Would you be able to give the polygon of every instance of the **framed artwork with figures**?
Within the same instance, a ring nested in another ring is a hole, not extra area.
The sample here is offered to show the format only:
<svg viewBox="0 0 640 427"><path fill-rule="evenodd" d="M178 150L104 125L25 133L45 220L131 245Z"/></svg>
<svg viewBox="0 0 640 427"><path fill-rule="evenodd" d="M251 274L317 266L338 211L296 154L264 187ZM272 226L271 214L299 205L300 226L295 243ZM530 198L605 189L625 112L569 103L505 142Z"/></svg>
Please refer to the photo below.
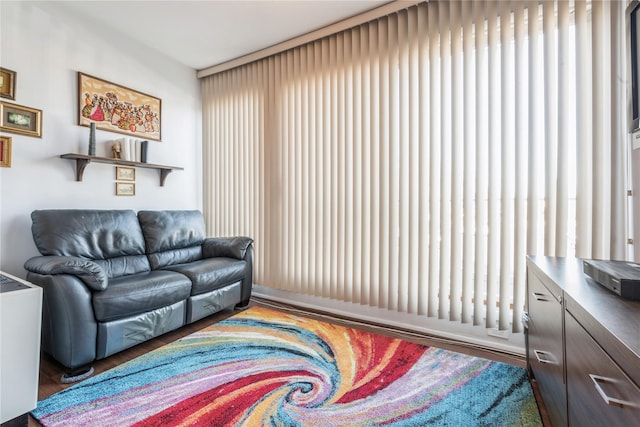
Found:
<svg viewBox="0 0 640 427"><path fill-rule="evenodd" d="M125 134L142 139L161 141L161 99L102 79L78 72L79 125L86 126L95 123L97 129Z"/></svg>

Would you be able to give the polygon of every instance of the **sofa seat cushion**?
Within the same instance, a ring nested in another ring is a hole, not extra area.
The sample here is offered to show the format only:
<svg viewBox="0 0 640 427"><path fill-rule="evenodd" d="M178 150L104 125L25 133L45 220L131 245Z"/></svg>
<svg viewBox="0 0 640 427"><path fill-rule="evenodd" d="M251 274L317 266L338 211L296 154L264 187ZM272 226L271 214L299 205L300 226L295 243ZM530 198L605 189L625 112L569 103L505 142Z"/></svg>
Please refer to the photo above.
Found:
<svg viewBox="0 0 640 427"><path fill-rule="evenodd" d="M220 257L201 260L185 264L181 264L165 267L165 270L175 271L183 274L189 278L192 282L191 295L197 295L217 289L242 280L245 276L246 272L246 261L239 260L231 258Z"/></svg>
<svg viewBox="0 0 640 427"><path fill-rule="evenodd" d="M96 321L105 322L123 318L154 310L163 307L168 306L188 298L191 290L191 281L183 275L172 271L158 270L110 279L107 289L101 292L93 292L93 304Z"/></svg>

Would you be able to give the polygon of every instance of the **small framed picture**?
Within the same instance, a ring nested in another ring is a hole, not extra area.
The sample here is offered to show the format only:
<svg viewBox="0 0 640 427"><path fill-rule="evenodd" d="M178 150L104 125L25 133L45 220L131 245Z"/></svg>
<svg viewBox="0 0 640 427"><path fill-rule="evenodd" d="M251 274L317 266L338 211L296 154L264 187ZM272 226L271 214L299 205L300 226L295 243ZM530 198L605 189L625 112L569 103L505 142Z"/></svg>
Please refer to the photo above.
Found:
<svg viewBox="0 0 640 427"><path fill-rule="evenodd" d="M16 72L5 68L0 67L0 97L15 100L16 76Z"/></svg>
<svg viewBox="0 0 640 427"><path fill-rule="evenodd" d="M129 167L116 167L116 180L129 181L135 181L135 168Z"/></svg>
<svg viewBox="0 0 640 427"><path fill-rule="evenodd" d="M0 136L0 167L11 167L11 151L12 137Z"/></svg>
<svg viewBox="0 0 640 427"><path fill-rule="evenodd" d="M0 101L0 130L8 132L42 138L42 111L40 110L19 105Z"/></svg>
<svg viewBox="0 0 640 427"><path fill-rule="evenodd" d="M135 183L125 182L117 182L116 185L116 195L119 196L134 196L135 194Z"/></svg>

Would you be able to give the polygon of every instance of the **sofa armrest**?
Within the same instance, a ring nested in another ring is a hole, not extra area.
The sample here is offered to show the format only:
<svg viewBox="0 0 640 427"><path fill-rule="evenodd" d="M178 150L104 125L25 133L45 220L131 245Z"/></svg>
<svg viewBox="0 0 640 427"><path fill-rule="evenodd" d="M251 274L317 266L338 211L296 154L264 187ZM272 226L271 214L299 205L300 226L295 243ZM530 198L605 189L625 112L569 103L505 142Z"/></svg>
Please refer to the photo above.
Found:
<svg viewBox="0 0 640 427"><path fill-rule="evenodd" d="M254 242L252 238L241 236L236 237L222 237L206 238L203 244L203 258L224 257L236 258L242 260L246 257L247 248Z"/></svg>
<svg viewBox="0 0 640 427"><path fill-rule="evenodd" d="M41 348L68 369L72 370L88 364L96 359L96 346L98 326L93 311L92 300L93 292L78 276L66 274L47 274L43 275L28 271L26 277L28 281L42 288L43 294Z"/></svg>
<svg viewBox="0 0 640 427"><path fill-rule="evenodd" d="M106 289L108 284L108 277L104 270L96 263L90 260L69 256L38 256L30 259L25 262L24 267L27 271L43 275L48 275L69 274L77 277L91 289L95 291L102 291Z"/></svg>

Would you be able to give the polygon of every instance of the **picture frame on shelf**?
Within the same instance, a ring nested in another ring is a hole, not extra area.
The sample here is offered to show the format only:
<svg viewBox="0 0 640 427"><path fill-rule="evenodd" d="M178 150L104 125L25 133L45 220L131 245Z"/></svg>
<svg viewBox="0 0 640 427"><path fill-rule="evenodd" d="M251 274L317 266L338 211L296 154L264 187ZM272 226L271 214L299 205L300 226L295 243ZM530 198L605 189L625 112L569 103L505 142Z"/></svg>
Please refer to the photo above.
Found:
<svg viewBox="0 0 640 427"><path fill-rule="evenodd" d="M131 182L116 182L116 195L119 196L135 196L135 183Z"/></svg>
<svg viewBox="0 0 640 427"><path fill-rule="evenodd" d="M12 138L5 136L0 136L0 167L11 167L12 142Z"/></svg>
<svg viewBox="0 0 640 427"><path fill-rule="evenodd" d="M160 141L161 137L161 99L84 73L78 71L78 96L79 126L89 126L92 122L96 124L97 129L124 134L139 138Z"/></svg>
<svg viewBox="0 0 640 427"><path fill-rule="evenodd" d="M0 97L15 100L16 82L16 72L2 67L0 67Z"/></svg>
<svg viewBox="0 0 640 427"><path fill-rule="evenodd" d="M135 172L136 172L135 168L131 167L127 167L117 166L116 169L116 180L127 181L135 181Z"/></svg>
<svg viewBox="0 0 640 427"><path fill-rule="evenodd" d="M42 138L42 112L41 110L20 105L0 101L0 130L12 133Z"/></svg>

